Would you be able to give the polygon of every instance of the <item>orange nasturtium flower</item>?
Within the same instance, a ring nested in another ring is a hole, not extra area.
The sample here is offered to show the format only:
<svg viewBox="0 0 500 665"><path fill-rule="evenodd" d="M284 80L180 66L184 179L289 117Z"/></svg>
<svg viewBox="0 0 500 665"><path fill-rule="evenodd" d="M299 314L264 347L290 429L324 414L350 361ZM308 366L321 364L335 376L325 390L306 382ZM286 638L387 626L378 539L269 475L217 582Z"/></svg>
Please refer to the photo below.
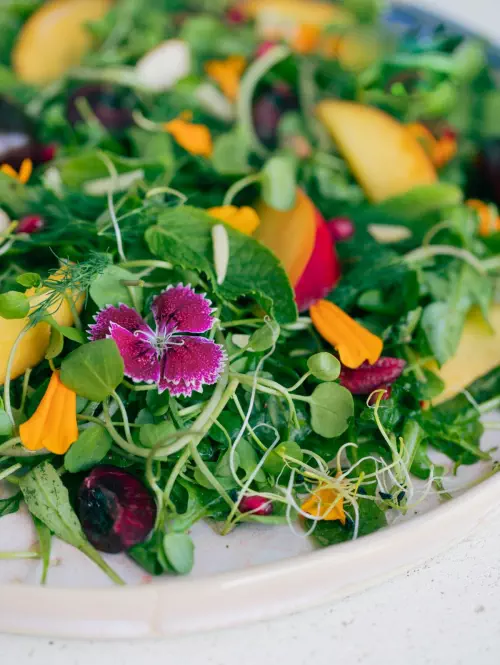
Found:
<svg viewBox="0 0 500 665"><path fill-rule="evenodd" d="M317 26L309 24L303 24L298 27L296 33L293 38L291 44L292 48L297 52L303 54L308 54L313 52L319 47L321 39L321 29Z"/></svg>
<svg viewBox="0 0 500 665"><path fill-rule="evenodd" d="M205 65L205 70L209 77L216 81L222 91L227 98L233 101L237 98L239 90L240 81L247 64L246 59L241 56L231 56L224 60L210 60Z"/></svg>
<svg viewBox="0 0 500 665"><path fill-rule="evenodd" d="M238 207L231 205L226 205L218 207L214 207L207 210L209 215L222 221L234 229L248 235L252 235L259 225L260 220L255 210L248 206Z"/></svg>
<svg viewBox="0 0 500 665"><path fill-rule="evenodd" d="M196 124L191 122L191 114L187 113L183 113L178 117L170 121L163 124L163 129L169 133L180 146L193 155L200 155L208 158L212 155L213 149L212 137L208 127L202 124Z"/></svg>
<svg viewBox="0 0 500 665"><path fill-rule="evenodd" d="M326 521L334 521L339 520L344 525L346 521L346 516L343 505L344 501L342 496L332 488L325 487L317 489L302 505L301 509L313 517L319 517Z"/></svg>
<svg viewBox="0 0 500 665"><path fill-rule="evenodd" d="M51 378L47 389L38 407L32 417L21 425L19 431L22 444L29 450L34 450L46 449L53 453L61 455L66 453L69 448L78 438L78 430L76 416L76 393L65 386L60 380L59 371L54 371Z"/></svg>
<svg viewBox="0 0 500 665"><path fill-rule="evenodd" d="M32 160L28 158L23 160L20 167L19 172L18 172L10 165L5 163L0 166L0 172L5 174L17 180L23 184L26 184L29 180L31 176L33 169L33 165Z"/></svg>
<svg viewBox="0 0 500 665"><path fill-rule="evenodd" d="M440 138L436 139L430 130L421 123L410 123L407 128L414 137L419 141L436 168L441 168L447 164L456 155L458 148L456 139L450 135L444 135Z"/></svg>
<svg viewBox="0 0 500 665"><path fill-rule="evenodd" d="M326 300L319 300L310 307L310 314L314 327L324 339L337 349L342 364L349 368L354 369L358 368L363 362L368 361L371 365L378 360L382 352L383 346L382 340L358 323L334 304Z"/></svg>
<svg viewBox="0 0 500 665"><path fill-rule="evenodd" d="M479 219L479 227L478 231L480 236L487 236L493 233L500 231L500 218L496 212L495 207L477 199L471 199L466 202L466 205L473 209L477 212Z"/></svg>

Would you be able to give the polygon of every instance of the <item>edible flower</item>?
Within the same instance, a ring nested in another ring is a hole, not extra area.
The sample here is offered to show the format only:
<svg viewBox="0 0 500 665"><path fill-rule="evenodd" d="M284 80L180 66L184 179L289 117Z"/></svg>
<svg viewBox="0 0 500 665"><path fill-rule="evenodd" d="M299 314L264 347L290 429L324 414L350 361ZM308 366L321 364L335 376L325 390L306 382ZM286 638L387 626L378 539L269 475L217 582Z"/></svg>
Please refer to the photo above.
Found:
<svg viewBox="0 0 500 665"><path fill-rule="evenodd" d="M443 133L440 138L436 138L428 128L421 123L410 123L406 127L411 133L421 144L436 168L441 168L454 158L457 153L458 148L455 133L449 130Z"/></svg>
<svg viewBox="0 0 500 665"><path fill-rule="evenodd" d="M224 222L232 228L247 235L252 235L260 224L260 220L255 210L248 206L238 207L231 205L225 205L218 207L213 207L207 210L208 214L213 217Z"/></svg>
<svg viewBox="0 0 500 665"><path fill-rule="evenodd" d="M240 81L247 64L246 59L241 56L231 56L224 60L210 60L205 65L205 70L208 76L218 83L220 88L226 97L232 101L236 100L239 91Z"/></svg>
<svg viewBox="0 0 500 665"><path fill-rule="evenodd" d="M493 233L500 231L500 218L497 213L495 206L486 204L485 202L475 199L471 199L466 202L466 205L477 212L479 220L479 227L478 231L481 236L486 237Z"/></svg>
<svg viewBox="0 0 500 665"><path fill-rule="evenodd" d="M309 54L316 50L319 46L321 39L321 31L319 27L311 24L302 24L297 29L291 43L292 48L297 52L301 54Z"/></svg>
<svg viewBox="0 0 500 665"><path fill-rule="evenodd" d="M6 163L1 165L0 172L5 174L17 180L23 184L26 184L29 180L31 176L33 169L33 164L31 159L28 158L23 160L18 173L11 165Z"/></svg>
<svg viewBox="0 0 500 665"><path fill-rule="evenodd" d="M211 157L213 150L213 145L211 133L206 125L191 123L192 115L188 112L180 114L180 116L170 121L163 124L163 129L169 133L179 145L192 155L197 155L207 157Z"/></svg>
<svg viewBox="0 0 500 665"><path fill-rule="evenodd" d="M20 426L19 431L22 444L28 449L33 451L46 449L55 454L61 455L66 453L69 448L78 438L78 430L76 416L76 393L68 388L61 382L59 371L54 371L46 391L34 414Z"/></svg>
<svg viewBox="0 0 500 665"><path fill-rule="evenodd" d="M314 327L324 339L335 347L339 354L342 364L351 369L355 369L361 366L366 360L371 364L375 363L379 358L382 352L383 346L382 340L358 323L334 304L326 300L319 300L310 306L310 314Z"/></svg>
<svg viewBox="0 0 500 665"><path fill-rule="evenodd" d="M153 299L151 309L155 323L155 330L148 325L136 310L123 304L104 308L95 317L95 323L89 327L91 341L107 338L114 340L124 361L125 374L135 381L157 384L159 394L167 390L172 395L182 395L189 397L194 391L201 392L203 384L215 384L222 371L226 358L223 348L211 340L199 335L212 329L214 322L210 301L204 295L196 293L191 287L180 284L168 288Z"/></svg>
<svg viewBox="0 0 500 665"><path fill-rule="evenodd" d="M346 515L344 509L344 501L342 496L334 489L328 487L324 487L316 490L301 506L302 511L316 518L321 518L326 521L340 521L344 526L346 521Z"/></svg>

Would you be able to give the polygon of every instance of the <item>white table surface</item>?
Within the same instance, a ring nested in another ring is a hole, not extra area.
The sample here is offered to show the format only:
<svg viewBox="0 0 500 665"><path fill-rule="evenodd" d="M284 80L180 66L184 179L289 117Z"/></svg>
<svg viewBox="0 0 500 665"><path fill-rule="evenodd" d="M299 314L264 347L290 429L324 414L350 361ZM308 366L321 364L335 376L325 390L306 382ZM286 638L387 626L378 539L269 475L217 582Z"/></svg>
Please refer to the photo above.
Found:
<svg viewBox="0 0 500 665"><path fill-rule="evenodd" d="M383 584L332 605L266 623L168 641L104 643L76 642L5 636L0 636L0 665L144 665L274 665L356 665L497 665L500 661L500 509L466 540L423 566ZM422 0L419 4L456 18L500 41L500 0Z"/></svg>

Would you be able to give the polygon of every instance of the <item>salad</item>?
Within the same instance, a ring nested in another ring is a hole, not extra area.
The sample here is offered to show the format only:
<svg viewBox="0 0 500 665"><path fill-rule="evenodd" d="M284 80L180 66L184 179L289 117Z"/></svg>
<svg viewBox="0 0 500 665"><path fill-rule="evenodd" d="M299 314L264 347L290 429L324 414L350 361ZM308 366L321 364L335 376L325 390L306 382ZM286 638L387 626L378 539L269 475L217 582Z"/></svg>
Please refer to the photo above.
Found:
<svg viewBox="0 0 500 665"><path fill-rule="evenodd" d="M195 559L192 525L204 519L223 537L249 522L286 526L323 547L357 538L393 524L432 494L447 502L454 495L448 482L461 466L481 463L479 481L497 472L493 451L481 449L482 417L500 406L500 307L494 298L500 267L500 97L483 42L445 30L393 30L386 21L386 7L377 0L346 0L342 5L319 0L7 0L2 4L0 67L0 522L24 506L33 518L39 545L31 552L0 552L0 560L36 557L43 561L42 583L50 576L51 537L56 536L89 556L117 585L123 582L104 553L126 552L148 575L189 574Z"/></svg>

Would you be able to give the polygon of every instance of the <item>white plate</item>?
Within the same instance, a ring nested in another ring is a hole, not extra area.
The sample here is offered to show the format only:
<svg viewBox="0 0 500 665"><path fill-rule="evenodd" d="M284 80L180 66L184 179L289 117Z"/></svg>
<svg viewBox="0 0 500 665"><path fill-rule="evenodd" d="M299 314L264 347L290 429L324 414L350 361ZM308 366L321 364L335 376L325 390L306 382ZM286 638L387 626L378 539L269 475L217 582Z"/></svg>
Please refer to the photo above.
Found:
<svg viewBox="0 0 500 665"><path fill-rule="evenodd" d="M124 556L106 558L131 586L115 589L98 569L76 550L60 542L55 543L48 587L39 587L40 563L32 561L0 561L0 632L82 638L136 638L180 635L261 620L303 609L348 595L386 579L433 556L469 534L477 523L485 518L500 496L500 476L496 476L442 506L434 499L423 504L403 522L360 540L315 551L307 539L296 536L286 527L243 526L226 538L217 537L204 523L192 529L196 547L196 567L189 578L168 577L152 581ZM0 519L0 550L27 550L36 541L29 516L22 512ZM482 473L486 466L479 464L474 467L461 469L455 484L459 486ZM491 431L482 443L486 449L496 445L496 435Z"/></svg>

